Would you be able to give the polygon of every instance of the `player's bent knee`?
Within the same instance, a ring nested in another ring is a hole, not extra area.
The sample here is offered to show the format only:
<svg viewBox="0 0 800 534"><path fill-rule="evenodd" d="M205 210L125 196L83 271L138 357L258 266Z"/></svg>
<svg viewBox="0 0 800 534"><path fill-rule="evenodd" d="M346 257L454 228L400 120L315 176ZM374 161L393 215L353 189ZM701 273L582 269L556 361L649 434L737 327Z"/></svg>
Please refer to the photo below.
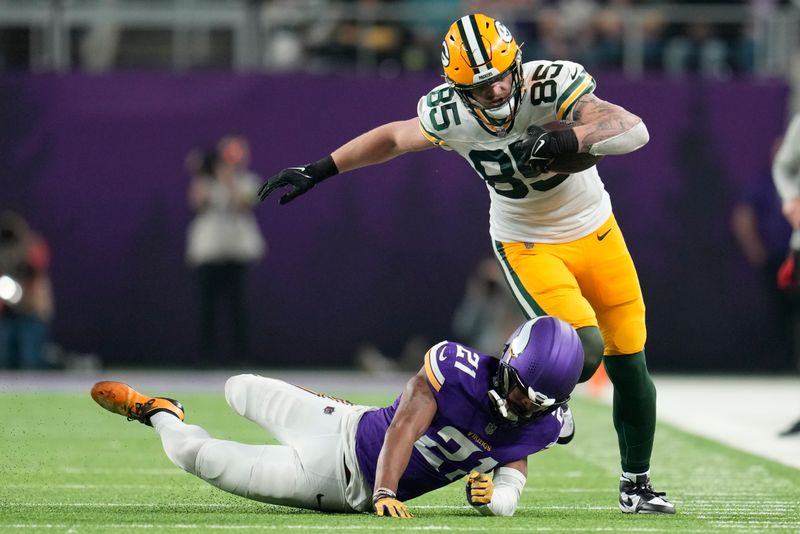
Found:
<svg viewBox="0 0 800 534"><path fill-rule="evenodd" d="M228 492L243 496L247 494L253 462L249 460L241 444L219 440L208 440L199 450L196 457L196 463L195 474L216 487Z"/></svg>
<svg viewBox="0 0 800 534"><path fill-rule="evenodd" d="M241 415L245 412L247 401L247 390L248 386L256 376L251 374L243 374L230 377L225 384L225 397L226 401L232 409Z"/></svg>
<svg viewBox="0 0 800 534"><path fill-rule="evenodd" d="M621 325L615 332L613 336L613 343L614 353L619 354L633 354L643 350L646 342L646 327L644 322L640 320L631 320Z"/></svg>
<svg viewBox="0 0 800 534"><path fill-rule="evenodd" d="M178 467L191 474L197 474L197 458L200 450L210 439L203 437L200 438L188 437L185 439L172 439L168 441L164 441L164 450L169 459Z"/></svg>
<svg viewBox="0 0 800 534"><path fill-rule="evenodd" d="M577 329L578 335L581 341L584 353L584 364L582 372L578 382L583 382L589 379L597 369L601 363L604 350L604 341L598 327L592 326Z"/></svg>

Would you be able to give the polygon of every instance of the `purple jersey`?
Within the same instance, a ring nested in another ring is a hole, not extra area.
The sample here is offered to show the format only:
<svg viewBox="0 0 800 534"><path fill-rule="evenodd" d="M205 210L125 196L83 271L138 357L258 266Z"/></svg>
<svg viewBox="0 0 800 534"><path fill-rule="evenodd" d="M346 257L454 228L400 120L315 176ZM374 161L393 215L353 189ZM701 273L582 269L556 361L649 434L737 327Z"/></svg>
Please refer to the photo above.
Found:
<svg viewBox="0 0 800 534"><path fill-rule="evenodd" d="M432 347L425 355L424 366L430 387L437 403L437 411L426 433L415 442L409 463L399 483L397 494L400 500L407 500L446 485L473 471L488 472L499 466L522 459L553 444L558 437L562 424L561 409L519 427L501 426L491 410L488 392L499 362L495 357L485 355L453 342L443 341ZM374 486L377 461L386 432L399 403L399 396L391 406L365 413L359 424L356 439L356 453L360 468L370 486Z"/></svg>

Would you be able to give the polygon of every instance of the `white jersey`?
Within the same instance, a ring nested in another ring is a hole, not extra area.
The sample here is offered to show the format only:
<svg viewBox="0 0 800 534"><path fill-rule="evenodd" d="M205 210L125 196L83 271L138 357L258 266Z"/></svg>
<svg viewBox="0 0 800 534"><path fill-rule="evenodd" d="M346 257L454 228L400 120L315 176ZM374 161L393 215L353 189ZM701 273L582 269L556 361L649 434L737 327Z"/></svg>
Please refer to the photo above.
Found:
<svg viewBox="0 0 800 534"><path fill-rule="evenodd" d="M773 179L781 199L785 202L800 197L800 114L796 114L788 126L781 145L773 161Z"/></svg>
<svg viewBox="0 0 800 534"><path fill-rule="evenodd" d="M550 173L533 176L531 170L520 159L519 143L525 138L528 125L542 125L557 120L571 120L574 105L581 96L593 92L595 81L579 64L567 61L531 61L523 65L524 85L527 89L513 123L505 136L499 136L474 117L448 84L441 84L419 100L418 115L423 133L432 142L446 149L453 150L465 158L485 181L490 194L490 234L493 239L506 242L562 243L581 238L595 231L611 214L610 199L595 167L571 175Z"/></svg>

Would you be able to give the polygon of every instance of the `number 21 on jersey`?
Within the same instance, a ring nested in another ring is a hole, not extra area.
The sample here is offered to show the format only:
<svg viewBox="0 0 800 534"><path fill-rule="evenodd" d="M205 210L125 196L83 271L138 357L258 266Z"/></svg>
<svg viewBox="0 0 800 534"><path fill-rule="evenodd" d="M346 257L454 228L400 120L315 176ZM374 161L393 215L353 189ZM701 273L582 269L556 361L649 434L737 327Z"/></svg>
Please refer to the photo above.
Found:
<svg viewBox="0 0 800 534"><path fill-rule="evenodd" d="M455 368L467 374L473 378L476 378L476 370L478 366L479 358L478 354L468 350L460 345L456 345L457 349L456 357L457 359L454 364Z"/></svg>

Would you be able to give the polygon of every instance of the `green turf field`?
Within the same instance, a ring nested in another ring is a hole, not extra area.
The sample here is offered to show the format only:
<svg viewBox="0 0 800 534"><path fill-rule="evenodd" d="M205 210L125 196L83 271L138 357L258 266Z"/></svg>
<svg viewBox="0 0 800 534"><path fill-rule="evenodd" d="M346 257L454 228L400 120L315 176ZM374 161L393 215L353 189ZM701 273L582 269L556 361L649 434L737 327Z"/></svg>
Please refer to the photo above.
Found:
<svg viewBox="0 0 800 534"><path fill-rule="evenodd" d="M800 532L800 471L734 450L663 425L658 430L653 471L657 489L666 490L679 511L674 517L624 516L617 507L618 458L609 407L582 398L572 401L578 432L570 446L558 446L530 458L530 476L517 513L513 518L487 518L478 516L465 504L462 481L409 502L413 520L384 519L368 515L328 515L261 504L226 494L175 468L162 453L159 439L152 429L101 410L87 394L7 394L0 395L3 439L0 443L0 532L113 532L328 531L337 533L375 531L518 532ZM258 443L264 441L263 430L232 413L221 394L190 394L178 396L187 408L187 420L205 427L215 437ZM379 403L389 398L353 398L358 402Z"/></svg>

